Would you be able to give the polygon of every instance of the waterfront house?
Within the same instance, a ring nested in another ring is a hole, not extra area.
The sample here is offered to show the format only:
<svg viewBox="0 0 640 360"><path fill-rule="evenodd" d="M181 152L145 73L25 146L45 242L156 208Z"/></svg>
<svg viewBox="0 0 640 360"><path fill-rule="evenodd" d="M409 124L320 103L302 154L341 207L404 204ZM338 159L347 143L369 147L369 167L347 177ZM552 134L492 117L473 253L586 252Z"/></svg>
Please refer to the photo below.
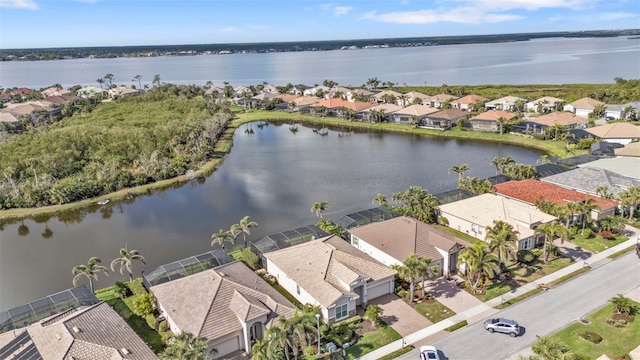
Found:
<svg viewBox="0 0 640 360"><path fill-rule="evenodd" d="M422 105L411 105L407 107L393 112L392 112L390 117L395 123L410 124L413 118L418 122L414 125L421 125L429 114L434 114L432 113L438 112L438 109L433 107Z"/></svg>
<svg viewBox="0 0 640 360"><path fill-rule="evenodd" d="M475 109L475 105L480 103L484 104L488 99L482 96L474 94L470 94L462 97L451 102L452 107L467 111L477 111L481 109Z"/></svg>
<svg viewBox="0 0 640 360"><path fill-rule="evenodd" d="M442 108L444 104L449 103L458 99L458 97L453 95L447 94L436 94L438 95L431 96L431 105L436 108Z"/></svg>
<svg viewBox="0 0 640 360"><path fill-rule="evenodd" d="M640 140L640 126L633 125L625 122L623 123L612 123L585 129L588 132L593 135L593 137L604 140L611 143L626 144Z"/></svg>
<svg viewBox="0 0 640 360"><path fill-rule="evenodd" d="M565 111L571 112L580 117L588 118L589 114L593 112L596 106L604 105L604 103L594 99L585 97L564 106L563 109Z"/></svg>
<svg viewBox="0 0 640 360"><path fill-rule="evenodd" d="M517 125L519 131L528 134L543 134L547 128L555 126L562 126L568 129L583 129L587 127L587 121L586 119L567 112L553 112L551 113L531 118Z"/></svg>
<svg viewBox="0 0 640 360"><path fill-rule="evenodd" d="M293 100L291 110L303 113L309 113L311 105L315 104L322 100L321 98L314 96L300 96Z"/></svg>
<svg viewBox="0 0 640 360"><path fill-rule="evenodd" d="M500 132L503 122L512 120L516 118L518 114L499 110L489 110L472 117L465 122L464 127L472 131L493 132Z"/></svg>
<svg viewBox="0 0 640 360"><path fill-rule="evenodd" d="M541 114L548 113L557 110L558 106L564 104L564 100L557 98L549 96L545 96L543 97L526 103L525 107L526 111Z"/></svg>
<svg viewBox="0 0 640 360"><path fill-rule="evenodd" d="M350 241L352 245L387 266L401 265L406 258L412 254L431 259L431 264L436 270L432 272L434 276L448 276L456 273L459 250L470 245L469 243L437 228L433 225L424 223L413 218L402 216L358 227L349 230Z"/></svg>
<svg viewBox="0 0 640 360"><path fill-rule="evenodd" d="M391 90L383 90L372 95L370 101L377 104L382 103L394 103L400 106L402 106L401 98L404 94Z"/></svg>
<svg viewBox="0 0 640 360"><path fill-rule="evenodd" d="M279 316L291 317L295 311L295 306L242 262L236 261L151 287L150 292L154 295L158 309L168 322L171 331L175 336L184 331L199 337L205 337L209 342L209 348L217 351L216 356L223 356L241 350L251 353L251 346L255 341L263 339L267 329L274 323Z"/></svg>
<svg viewBox="0 0 640 360"><path fill-rule="evenodd" d="M604 199L600 197L582 193L553 184L539 181L534 179L526 179L524 180L515 180L494 185L494 189L497 194L512 199L520 201L529 205L535 205L537 200L545 200L563 206L570 202L583 203L588 199L592 199L598 208L593 210L591 214L593 220L598 221L608 216L614 216L617 205L615 201ZM579 220L577 214L572 221L572 223Z"/></svg>
<svg viewBox="0 0 640 360"><path fill-rule="evenodd" d="M516 109L516 105L521 101L524 105L527 100L523 98L512 96L506 96L501 98L490 101L485 103L485 109L488 110L516 111L522 109Z"/></svg>
<svg viewBox="0 0 640 360"><path fill-rule="evenodd" d="M467 111L455 108L451 108L443 110L428 115L421 121L421 127L438 129L443 130L449 129L457 124L457 121L469 115Z"/></svg>
<svg viewBox="0 0 640 360"><path fill-rule="evenodd" d="M320 307L323 318L330 324L356 315L356 306L365 306L369 301L394 291L394 280L396 272L363 252L357 249L341 238L334 236L329 236L265 254L267 271L276 278L279 284L301 303Z"/></svg>
<svg viewBox="0 0 640 360"><path fill-rule="evenodd" d="M608 120L619 120L617 119L632 120L637 119L640 115L640 101L637 101L628 103L615 105L607 105L605 111L605 118Z"/></svg>
<svg viewBox="0 0 640 360"><path fill-rule="evenodd" d="M394 112L402 109L402 107L395 104L387 103L381 103L383 104L376 105L370 108L358 111L356 115L365 121L376 122L386 122L390 119L390 114Z"/></svg>
<svg viewBox="0 0 640 360"><path fill-rule="evenodd" d="M534 233L536 226L556 220L556 217L546 214L535 208L519 201L488 193L438 206L438 213L446 219L449 227L458 230L485 242L487 228L493 226L495 220L501 220L511 225L516 233L518 250L532 249L542 237Z"/></svg>
<svg viewBox="0 0 640 360"><path fill-rule="evenodd" d="M350 111L352 111L354 116L359 111L368 109L376 105L368 102L351 102L338 98L329 98L310 105L310 112L315 115L326 116L347 117Z"/></svg>
<svg viewBox="0 0 640 360"><path fill-rule="evenodd" d="M579 167L569 171L541 178L541 181L553 184L584 193L598 196L598 189L602 187L606 187L608 192L614 196L627 189L632 186L640 186L640 180L619 174L613 171L592 167Z"/></svg>

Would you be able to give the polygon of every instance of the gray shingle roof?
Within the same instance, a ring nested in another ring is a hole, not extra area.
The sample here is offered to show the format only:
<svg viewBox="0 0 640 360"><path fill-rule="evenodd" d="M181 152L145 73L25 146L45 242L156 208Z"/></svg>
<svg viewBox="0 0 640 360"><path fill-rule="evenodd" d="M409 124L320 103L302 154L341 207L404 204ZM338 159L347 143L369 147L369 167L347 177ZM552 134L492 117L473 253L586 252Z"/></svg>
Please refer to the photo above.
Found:
<svg viewBox="0 0 640 360"><path fill-rule="evenodd" d="M612 171L597 168L587 167L581 167L566 172L546 177L539 179L542 181L551 183L588 194L597 195L597 189L602 186L607 186L608 190L611 194L616 195L632 186L640 186L640 180L635 179L618 174Z"/></svg>

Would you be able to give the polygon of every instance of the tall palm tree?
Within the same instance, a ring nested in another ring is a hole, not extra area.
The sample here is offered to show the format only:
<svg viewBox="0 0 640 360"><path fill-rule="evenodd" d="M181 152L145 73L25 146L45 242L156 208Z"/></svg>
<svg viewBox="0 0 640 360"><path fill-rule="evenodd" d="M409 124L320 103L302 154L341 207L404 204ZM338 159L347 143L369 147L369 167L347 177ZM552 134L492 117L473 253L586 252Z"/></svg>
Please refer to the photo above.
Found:
<svg viewBox="0 0 640 360"><path fill-rule="evenodd" d="M323 218L323 212L329 209L329 203L326 201L322 201L320 202L315 202L311 208L311 212L316 214L320 219L321 221L325 220Z"/></svg>
<svg viewBox="0 0 640 360"><path fill-rule="evenodd" d="M133 81L138 81L139 85L138 89L141 90L142 88L141 81L142 75L136 75L135 77L134 75Z"/></svg>
<svg viewBox="0 0 640 360"><path fill-rule="evenodd" d="M424 261L421 260L419 256L414 253L406 258L401 265L393 265L392 268L398 272L398 276L403 280L408 282L410 287L410 301L413 302L414 300L415 284L416 279L420 278L425 274L427 269L425 265Z"/></svg>
<svg viewBox="0 0 640 360"><path fill-rule="evenodd" d="M555 237L558 236L563 240L568 238L569 234L568 229L562 224L554 220L553 222L539 225L534 231L535 234L541 234L544 236L543 255L543 260L545 263L548 262L551 248L553 244Z"/></svg>
<svg viewBox="0 0 640 360"><path fill-rule="evenodd" d="M626 190L618 194L619 201L624 208L629 210L629 221L632 220L638 205L640 202L640 187L636 186L631 186Z"/></svg>
<svg viewBox="0 0 640 360"><path fill-rule="evenodd" d="M103 85L105 81L104 80L103 78L98 78L96 81L100 86L101 89L103 89Z"/></svg>
<svg viewBox="0 0 640 360"><path fill-rule="evenodd" d="M489 244L491 251L498 250L498 256L499 266L502 268L503 263L506 262L508 253L512 258L517 248L517 241L518 239L516 233L513 228L512 225L500 220L495 220L493 227L488 227L485 239Z"/></svg>
<svg viewBox="0 0 640 360"><path fill-rule="evenodd" d="M227 230L219 229L219 232L212 235L211 236L212 239L211 246L214 246L215 244L219 244L224 251L225 247L225 241L230 241L234 238L230 230Z"/></svg>
<svg viewBox="0 0 640 360"><path fill-rule="evenodd" d="M582 233L583 235L587 224L591 225L592 221L592 211L600 208L600 206L596 204L594 198L587 198L580 203L579 207L582 214Z"/></svg>
<svg viewBox="0 0 640 360"><path fill-rule="evenodd" d="M111 263L111 270L115 272L115 266L119 264L120 266L120 273L122 276L125 268L129 274L130 281L134 280L133 279L132 274L132 264L133 260L137 260L145 264L146 264L145 258L140 254L138 250L133 250L129 251L126 247L120 249L120 257L115 259Z"/></svg>
<svg viewBox="0 0 640 360"><path fill-rule="evenodd" d="M388 202L385 196L379 193L372 199L372 203L377 203L380 205L378 206L386 207L388 206Z"/></svg>
<svg viewBox="0 0 640 360"><path fill-rule="evenodd" d="M468 272L468 283L471 289L477 289L480 284L482 279L485 276L492 277L501 270L498 265L498 257L490 251L487 244L483 242L479 242L461 251L460 256L461 262L466 265Z"/></svg>
<svg viewBox="0 0 640 360"><path fill-rule="evenodd" d="M268 352L268 346L269 344L267 340L257 340L253 345L251 349L251 351L252 359L257 360L271 360L270 355Z"/></svg>
<svg viewBox="0 0 640 360"><path fill-rule="evenodd" d="M93 282L94 278L97 282L99 272L100 273L105 273L108 277L108 270L105 266L99 265L101 263L101 259L97 257L91 257L86 265L78 265L73 267L72 272L74 276L73 281L73 285L76 286L81 277L85 277L89 280L91 292L94 293L94 289Z"/></svg>
<svg viewBox="0 0 640 360"><path fill-rule="evenodd" d="M490 163L496 167L496 176L499 175L500 175L500 171L501 159L503 159L497 156L493 158Z"/></svg>
<svg viewBox="0 0 640 360"><path fill-rule="evenodd" d="M250 216L246 216L241 219L239 224L238 224L240 232L243 234L244 246L245 247L247 247L247 241L246 236L251 234L250 229L251 227L255 227L258 226L258 223L251 221Z"/></svg>
<svg viewBox="0 0 640 360"><path fill-rule="evenodd" d="M112 81L114 77L114 75L110 73L108 73L102 78L104 79L108 81L109 81L109 88L113 87L112 86Z"/></svg>
<svg viewBox="0 0 640 360"><path fill-rule="evenodd" d="M471 171L471 170L468 164L464 163L459 166L452 166L449 170L450 174L452 172L458 174L459 180L458 178L459 183L461 182L463 177L465 173Z"/></svg>
<svg viewBox="0 0 640 360"><path fill-rule="evenodd" d="M209 346L206 338L196 337L192 334L187 332L181 332L174 340L159 356L160 360L212 360L211 353L215 354L217 352L214 348L210 353L208 349Z"/></svg>

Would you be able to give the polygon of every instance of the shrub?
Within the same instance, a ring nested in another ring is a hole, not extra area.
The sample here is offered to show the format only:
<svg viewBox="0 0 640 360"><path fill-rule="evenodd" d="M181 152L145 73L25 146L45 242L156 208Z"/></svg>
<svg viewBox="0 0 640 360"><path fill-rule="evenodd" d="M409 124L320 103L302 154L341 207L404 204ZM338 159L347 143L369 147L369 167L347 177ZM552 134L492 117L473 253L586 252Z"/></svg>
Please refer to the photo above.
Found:
<svg viewBox="0 0 640 360"><path fill-rule="evenodd" d="M115 286L114 294L116 298L123 299L131 295L132 293L130 289L125 283L121 281L117 281L114 286Z"/></svg>
<svg viewBox="0 0 640 360"><path fill-rule="evenodd" d="M313 346L307 346L304 351L306 355L310 355L311 356L316 354L316 350L318 350Z"/></svg>
<svg viewBox="0 0 640 360"><path fill-rule="evenodd" d="M536 248L531 250L531 253L537 258L541 256L543 252L542 249Z"/></svg>
<svg viewBox="0 0 640 360"><path fill-rule="evenodd" d="M152 314L147 314L145 317L145 319L147 323L151 329L157 330L158 325L156 317Z"/></svg>
<svg viewBox="0 0 640 360"><path fill-rule="evenodd" d="M529 265L533 263L537 258L536 257L532 252L533 251L525 250L519 250L516 255L517 259L518 262L523 263Z"/></svg>
<svg viewBox="0 0 640 360"><path fill-rule="evenodd" d="M147 294L147 292L142 283L141 279L138 278L131 282L128 282L127 285L131 291L132 294L135 295Z"/></svg>
<svg viewBox="0 0 640 360"><path fill-rule="evenodd" d="M154 310L152 298L150 294L145 294L139 295L133 300L133 310L135 314L142 317L153 313Z"/></svg>
<svg viewBox="0 0 640 360"><path fill-rule="evenodd" d="M613 320L623 320L627 322L627 323L632 322L635 320L634 316L631 315L626 313L623 313L619 314L613 314L612 317Z"/></svg>
<svg viewBox="0 0 640 360"><path fill-rule="evenodd" d="M605 239L610 240L615 238L615 234L614 234L610 231L604 231L604 230L597 233Z"/></svg>
<svg viewBox="0 0 640 360"><path fill-rule="evenodd" d="M158 331L160 332L164 332L168 331L168 324L166 320L162 320L162 321L158 323Z"/></svg>
<svg viewBox="0 0 640 360"><path fill-rule="evenodd" d="M397 294L399 297L404 298L408 298L409 296L409 292L405 290L400 290Z"/></svg>
<svg viewBox="0 0 640 360"><path fill-rule="evenodd" d="M593 237L593 231L590 229L584 229L583 233L582 234L585 239L588 239Z"/></svg>
<svg viewBox="0 0 640 360"><path fill-rule="evenodd" d="M260 260L258 256L248 247L241 249L241 254L243 259L246 264L254 270L257 270L260 266Z"/></svg>
<svg viewBox="0 0 640 360"><path fill-rule="evenodd" d="M339 346L349 342L352 338L354 334L353 330L348 326L350 325L346 323L342 322L338 323L332 325L325 337L327 341L332 342Z"/></svg>
<svg viewBox="0 0 640 360"><path fill-rule="evenodd" d="M602 337L598 334L594 332L588 331L584 331L586 332L579 333L578 335L585 340L586 340L594 344L598 344L602 341Z"/></svg>

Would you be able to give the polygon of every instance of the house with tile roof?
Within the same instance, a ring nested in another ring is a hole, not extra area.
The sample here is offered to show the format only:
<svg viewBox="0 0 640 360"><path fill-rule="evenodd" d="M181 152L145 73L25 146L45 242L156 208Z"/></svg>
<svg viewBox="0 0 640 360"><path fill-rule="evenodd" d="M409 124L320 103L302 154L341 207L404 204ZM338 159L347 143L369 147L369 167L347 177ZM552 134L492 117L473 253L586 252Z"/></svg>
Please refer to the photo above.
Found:
<svg viewBox="0 0 640 360"><path fill-rule="evenodd" d="M220 96L224 96L225 92L224 89L221 88L216 86L211 86L210 88L205 91L204 95L207 96L212 96L216 97Z"/></svg>
<svg viewBox="0 0 640 360"><path fill-rule="evenodd" d="M323 100L316 96L300 96L292 101L293 108L292 106L291 110L303 113L310 113L310 106Z"/></svg>
<svg viewBox="0 0 640 360"><path fill-rule="evenodd" d="M326 94L330 89L331 88L321 85L306 89L303 92L303 96L315 96L319 93Z"/></svg>
<svg viewBox="0 0 640 360"><path fill-rule="evenodd" d="M464 127L472 131L493 132L500 132L503 121L509 121L516 118L518 114L500 110L489 110L474 116L464 122Z"/></svg>
<svg viewBox="0 0 640 360"><path fill-rule="evenodd" d="M267 330L279 316L292 317L295 311L295 306L242 262L236 261L178 279L150 287L150 292L154 295L158 309L166 319L173 334L177 335L184 331L209 340L209 349L215 349L218 357L241 350L250 352L253 342L262 339Z"/></svg>
<svg viewBox="0 0 640 360"><path fill-rule="evenodd" d="M387 103L391 102L401 106L402 105L398 102L404 94L391 90L383 90L372 95L370 101L377 104L382 103ZM386 99L389 98L389 99L393 98L393 102Z"/></svg>
<svg viewBox="0 0 640 360"><path fill-rule="evenodd" d="M431 105L431 97L428 95L416 91L412 91L405 94L404 95L405 101L400 105L404 106L413 105L411 104Z"/></svg>
<svg viewBox="0 0 640 360"><path fill-rule="evenodd" d="M469 115L468 112L461 109L455 108L451 108L439 111L427 115L422 121L420 126L422 127L443 130L449 129L457 124L457 121Z"/></svg>
<svg viewBox="0 0 640 360"><path fill-rule="evenodd" d="M604 103L594 99L585 97L564 106L563 109L565 111L571 112L580 117L588 118L589 114L593 112L596 106L604 105Z"/></svg>
<svg viewBox="0 0 640 360"><path fill-rule="evenodd" d="M132 96L134 96L142 94L142 90L139 89L129 88L125 86L119 86L112 88L107 91L111 98L115 99L120 98L124 98Z"/></svg>
<svg viewBox="0 0 640 360"><path fill-rule="evenodd" d="M436 108L442 108L445 103L450 103L458 99L458 97L453 95L441 93L433 96L431 96L431 106L435 107Z"/></svg>
<svg viewBox="0 0 640 360"><path fill-rule="evenodd" d="M625 119L637 119L640 115L640 101L631 102L623 104L611 105L607 105L605 111L605 118L609 120Z"/></svg>
<svg viewBox="0 0 640 360"><path fill-rule="evenodd" d="M350 241L353 246L388 266L401 265L406 258L412 254L431 259L431 265L437 268L434 275L439 276L448 276L457 272L458 255L460 250L471 245L466 241L438 229L433 225L424 223L413 218L403 216L358 227L349 230Z"/></svg>
<svg viewBox="0 0 640 360"><path fill-rule="evenodd" d="M390 114L394 112L402 109L402 107L395 104L387 103L381 103L383 104L376 105L370 108L358 111L356 115L360 118L366 121L377 122L385 122L389 120Z"/></svg>
<svg viewBox="0 0 640 360"><path fill-rule="evenodd" d="M276 278L279 284L301 303L320 307L322 315L327 323L343 320L356 314L356 307L365 305L370 301L382 295L393 293L396 272L368 255L357 249L341 238L334 236L329 236L265 254L267 271Z"/></svg>
<svg viewBox="0 0 640 360"><path fill-rule="evenodd" d="M563 126L569 129L582 129L586 128L588 123L587 119L568 112L552 112L552 113L530 118L522 123L518 124L518 128L524 133L529 134L533 133L538 134L544 133L546 129L555 125Z"/></svg>
<svg viewBox="0 0 640 360"><path fill-rule="evenodd" d="M526 102L527 100L523 98L512 96L506 96L501 98L490 101L485 103L485 109L488 110L516 111L517 111L516 106L518 102Z"/></svg>
<svg viewBox="0 0 640 360"><path fill-rule="evenodd" d="M495 220L501 220L511 225L516 233L517 237L518 250L531 249L538 243L541 237L533 232L536 227L545 223L549 223L557 218L542 212L537 209L522 202L494 194L488 193L438 206L439 215L447 219L449 227L457 230L484 241L486 236L487 228L493 226Z"/></svg>
<svg viewBox="0 0 640 360"><path fill-rule="evenodd" d="M486 103L489 99L479 95L474 94L470 94L462 97L451 102L452 107L467 111L475 111L474 107L476 103Z"/></svg>
<svg viewBox="0 0 640 360"><path fill-rule="evenodd" d="M640 180L640 158L634 157L617 157L613 158L603 158L587 163L578 166L597 168L611 171L624 176Z"/></svg>
<svg viewBox="0 0 640 360"><path fill-rule="evenodd" d="M614 149L614 152L615 156L626 157L640 157L640 142L633 142L628 144L627 144L623 147Z"/></svg>
<svg viewBox="0 0 640 360"><path fill-rule="evenodd" d="M640 186L640 180L619 174L609 170L592 167L579 167L566 172L550 176L541 178L541 181L558 185L566 188L575 190L584 193L598 196L598 188L606 186L608 192L615 196L621 192L626 190L632 186Z"/></svg>
<svg viewBox="0 0 640 360"><path fill-rule="evenodd" d="M554 97L548 96L544 96L544 97L531 101L525 104L526 111L530 112L534 112L540 114L544 114L556 110L557 106L558 107L565 102L563 101L565 100Z"/></svg>
<svg viewBox="0 0 640 360"><path fill-rule="evenodd" d="M409 124L414 117L418 121L418 125L423 123L423 122L427 117L429 115L439 111L439 109L433 107L422 105L417 104L415 105L411 105L405 108L395 111L390 114L390 118L393 122L405 124Z"/></svg>
<svg viewBox="0 0 640 360"><path fill-rule="evenodd" d="M592 199L598 208L593 210L591 216L593 220L598 221L608 216L614 216L617 205L615 201L604 199L600 197L582 193L553 184L543 182L533 179L526 179L524 180L515 180L494 185L494 189L497 194L512 199L521 201L529 205L535 205L535 202L540 199L552 202L563 206L570 202L582 203L588 199ZM576 215L574 222L580 219Z"/></svg>
<svg viewBox="0 0 640 360"><path fill-rule="evenodd" d="M72 308L61 313L53 315L38 322L23 328L0 334L0 359L20 359L69 360L73 359L82 360L106 359L113 360L150 360L158 358L149 347L118 314L105 301L94 305L80 308Z"/></svg>
<svg viewBox="0 0 640 360"><path fill-rule="evenodd" d="M585 129L585 130L595 137L611 143L626 144L640 140L640 127L626 122L620 123L612 123Z"/></svg>
<svg viewBox="0 0 640 360"><path fill-rule="evenodd" d="M328 116L346 117L346 111L351 110L356 113L362 110L366 110L376 105L368 102L350 102L346 100L338 98L329 98L310 105L310 109L313 114Z"/></svg>
<svg viewBox="0 0 640 360"><path fill-rule="evenodd" d="M357 98L368 99L370 99L373 94L374 96L374 92L365 89L357 88L355 89L349 90L346 94L346 99L351 102L356 101Z"/></svg>

